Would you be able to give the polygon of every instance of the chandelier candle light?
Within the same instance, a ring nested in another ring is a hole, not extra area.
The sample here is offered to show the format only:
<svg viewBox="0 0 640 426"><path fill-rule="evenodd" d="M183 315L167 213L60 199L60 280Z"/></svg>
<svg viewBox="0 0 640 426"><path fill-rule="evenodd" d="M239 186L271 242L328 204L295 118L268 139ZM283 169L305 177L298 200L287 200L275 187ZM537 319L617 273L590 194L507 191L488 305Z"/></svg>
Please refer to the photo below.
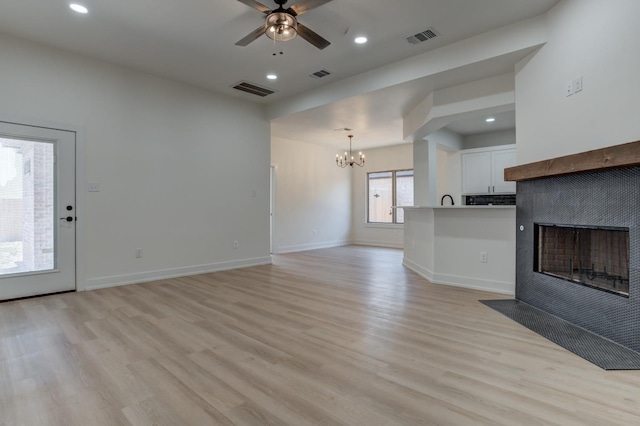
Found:
<svg viewBox="0 0 640 426"><path fill-rule="evenodd" d="M352 141L353 135L348 135L349 139L349 153L345 152L344 156L340 156L339 154L336 154L336 165L339 167L344 168L348 166L352 166L356 165L363 168L365 161L365 157L363 153L359 151L358 157L358 161L355 161L354 157L352 153Z"/></svg>

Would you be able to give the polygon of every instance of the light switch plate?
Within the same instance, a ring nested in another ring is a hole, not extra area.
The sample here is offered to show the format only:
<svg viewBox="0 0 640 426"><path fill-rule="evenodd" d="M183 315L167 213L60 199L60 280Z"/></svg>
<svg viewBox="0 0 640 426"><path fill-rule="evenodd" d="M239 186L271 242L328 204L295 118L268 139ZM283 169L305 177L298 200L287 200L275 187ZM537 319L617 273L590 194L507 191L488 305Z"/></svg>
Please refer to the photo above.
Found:
<svg viewBox="0 0 640 426"><path fill-rule="evenodd" d="M566 94L567 97L571 96L575 93L574 92L573 80L569 80L566 84L565 88Z"/></svg>
<svg viewBox="0 0 640 426"><path fill-rule="evenodd" d="M573 85L572 83L573 88L573 92L576 93L581 92L583 87L582 82L582 76L580 76L574 79L573 80Z"/></svg>
<svg viewBox="0 0 640 426"><path fill-rule="evenodd" d="M88 191L91 192L99 192L100 190L100 184L96 182L89 182L88 187Z"/></svg>

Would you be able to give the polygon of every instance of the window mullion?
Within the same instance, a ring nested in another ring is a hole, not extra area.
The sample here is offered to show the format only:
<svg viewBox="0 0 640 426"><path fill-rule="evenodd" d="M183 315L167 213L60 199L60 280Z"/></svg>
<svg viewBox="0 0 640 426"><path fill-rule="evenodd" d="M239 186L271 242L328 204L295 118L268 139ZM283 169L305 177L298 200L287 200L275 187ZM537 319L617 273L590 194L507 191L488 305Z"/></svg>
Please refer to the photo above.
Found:
<svg viewBox="0 0 640 426"><path fill-rule="evenodd" d="M392 206L393 206L397 205L396 200L396 171L392 171ZM396 213L397 209L392 208L392 223L397 223Z"/></svg>

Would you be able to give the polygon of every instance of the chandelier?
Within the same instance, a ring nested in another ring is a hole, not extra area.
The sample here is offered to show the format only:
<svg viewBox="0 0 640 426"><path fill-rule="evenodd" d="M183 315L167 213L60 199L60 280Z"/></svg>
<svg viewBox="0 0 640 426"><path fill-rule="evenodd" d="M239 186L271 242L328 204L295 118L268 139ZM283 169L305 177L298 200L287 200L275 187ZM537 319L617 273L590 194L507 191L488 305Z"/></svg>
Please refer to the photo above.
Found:
<svg viewBox="0 0 640 426"><path fill-rule="evenodd" d="M358 156L358 160L356 161L352 153L352 141L353 135L348 135L349 139L349 153L345 152L343 157L336 153L336 165L339 167L344 168L348 166L352 166L356 165L363 168L365 161L365 157L363 153L359 152Z"/></svg>

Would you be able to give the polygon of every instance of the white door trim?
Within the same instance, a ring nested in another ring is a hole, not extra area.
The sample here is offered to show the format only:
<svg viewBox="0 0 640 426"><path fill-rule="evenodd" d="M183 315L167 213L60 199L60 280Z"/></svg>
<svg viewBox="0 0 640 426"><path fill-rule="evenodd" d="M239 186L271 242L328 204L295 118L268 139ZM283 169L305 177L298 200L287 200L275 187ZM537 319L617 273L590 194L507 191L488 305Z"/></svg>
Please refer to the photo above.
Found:
<svg viewBox="0 0 640 426"><path fill-rule="evenodd" d="M277 164L272 163L269 170L270 174L270 255L278 254L279 248L277 244L276 233L276 206L277 184Z"/></svg>
<svg viewBox="0 0 640 426"><path fill-rule="evenodd" d="M76 163L75 207L78 220L75 225L76 227L76 252L75 256L76 280L76 291L84 291L86 288L86 266L87 262L86 251L86 208L85 204L87 187L85 158L86 154L86 130L84 126L50 121L31 117L27 117L0 112L0 120L7 123L65 131L74 132L76 136L76 141L75 145L76 153L75 157Z"/></svg>

